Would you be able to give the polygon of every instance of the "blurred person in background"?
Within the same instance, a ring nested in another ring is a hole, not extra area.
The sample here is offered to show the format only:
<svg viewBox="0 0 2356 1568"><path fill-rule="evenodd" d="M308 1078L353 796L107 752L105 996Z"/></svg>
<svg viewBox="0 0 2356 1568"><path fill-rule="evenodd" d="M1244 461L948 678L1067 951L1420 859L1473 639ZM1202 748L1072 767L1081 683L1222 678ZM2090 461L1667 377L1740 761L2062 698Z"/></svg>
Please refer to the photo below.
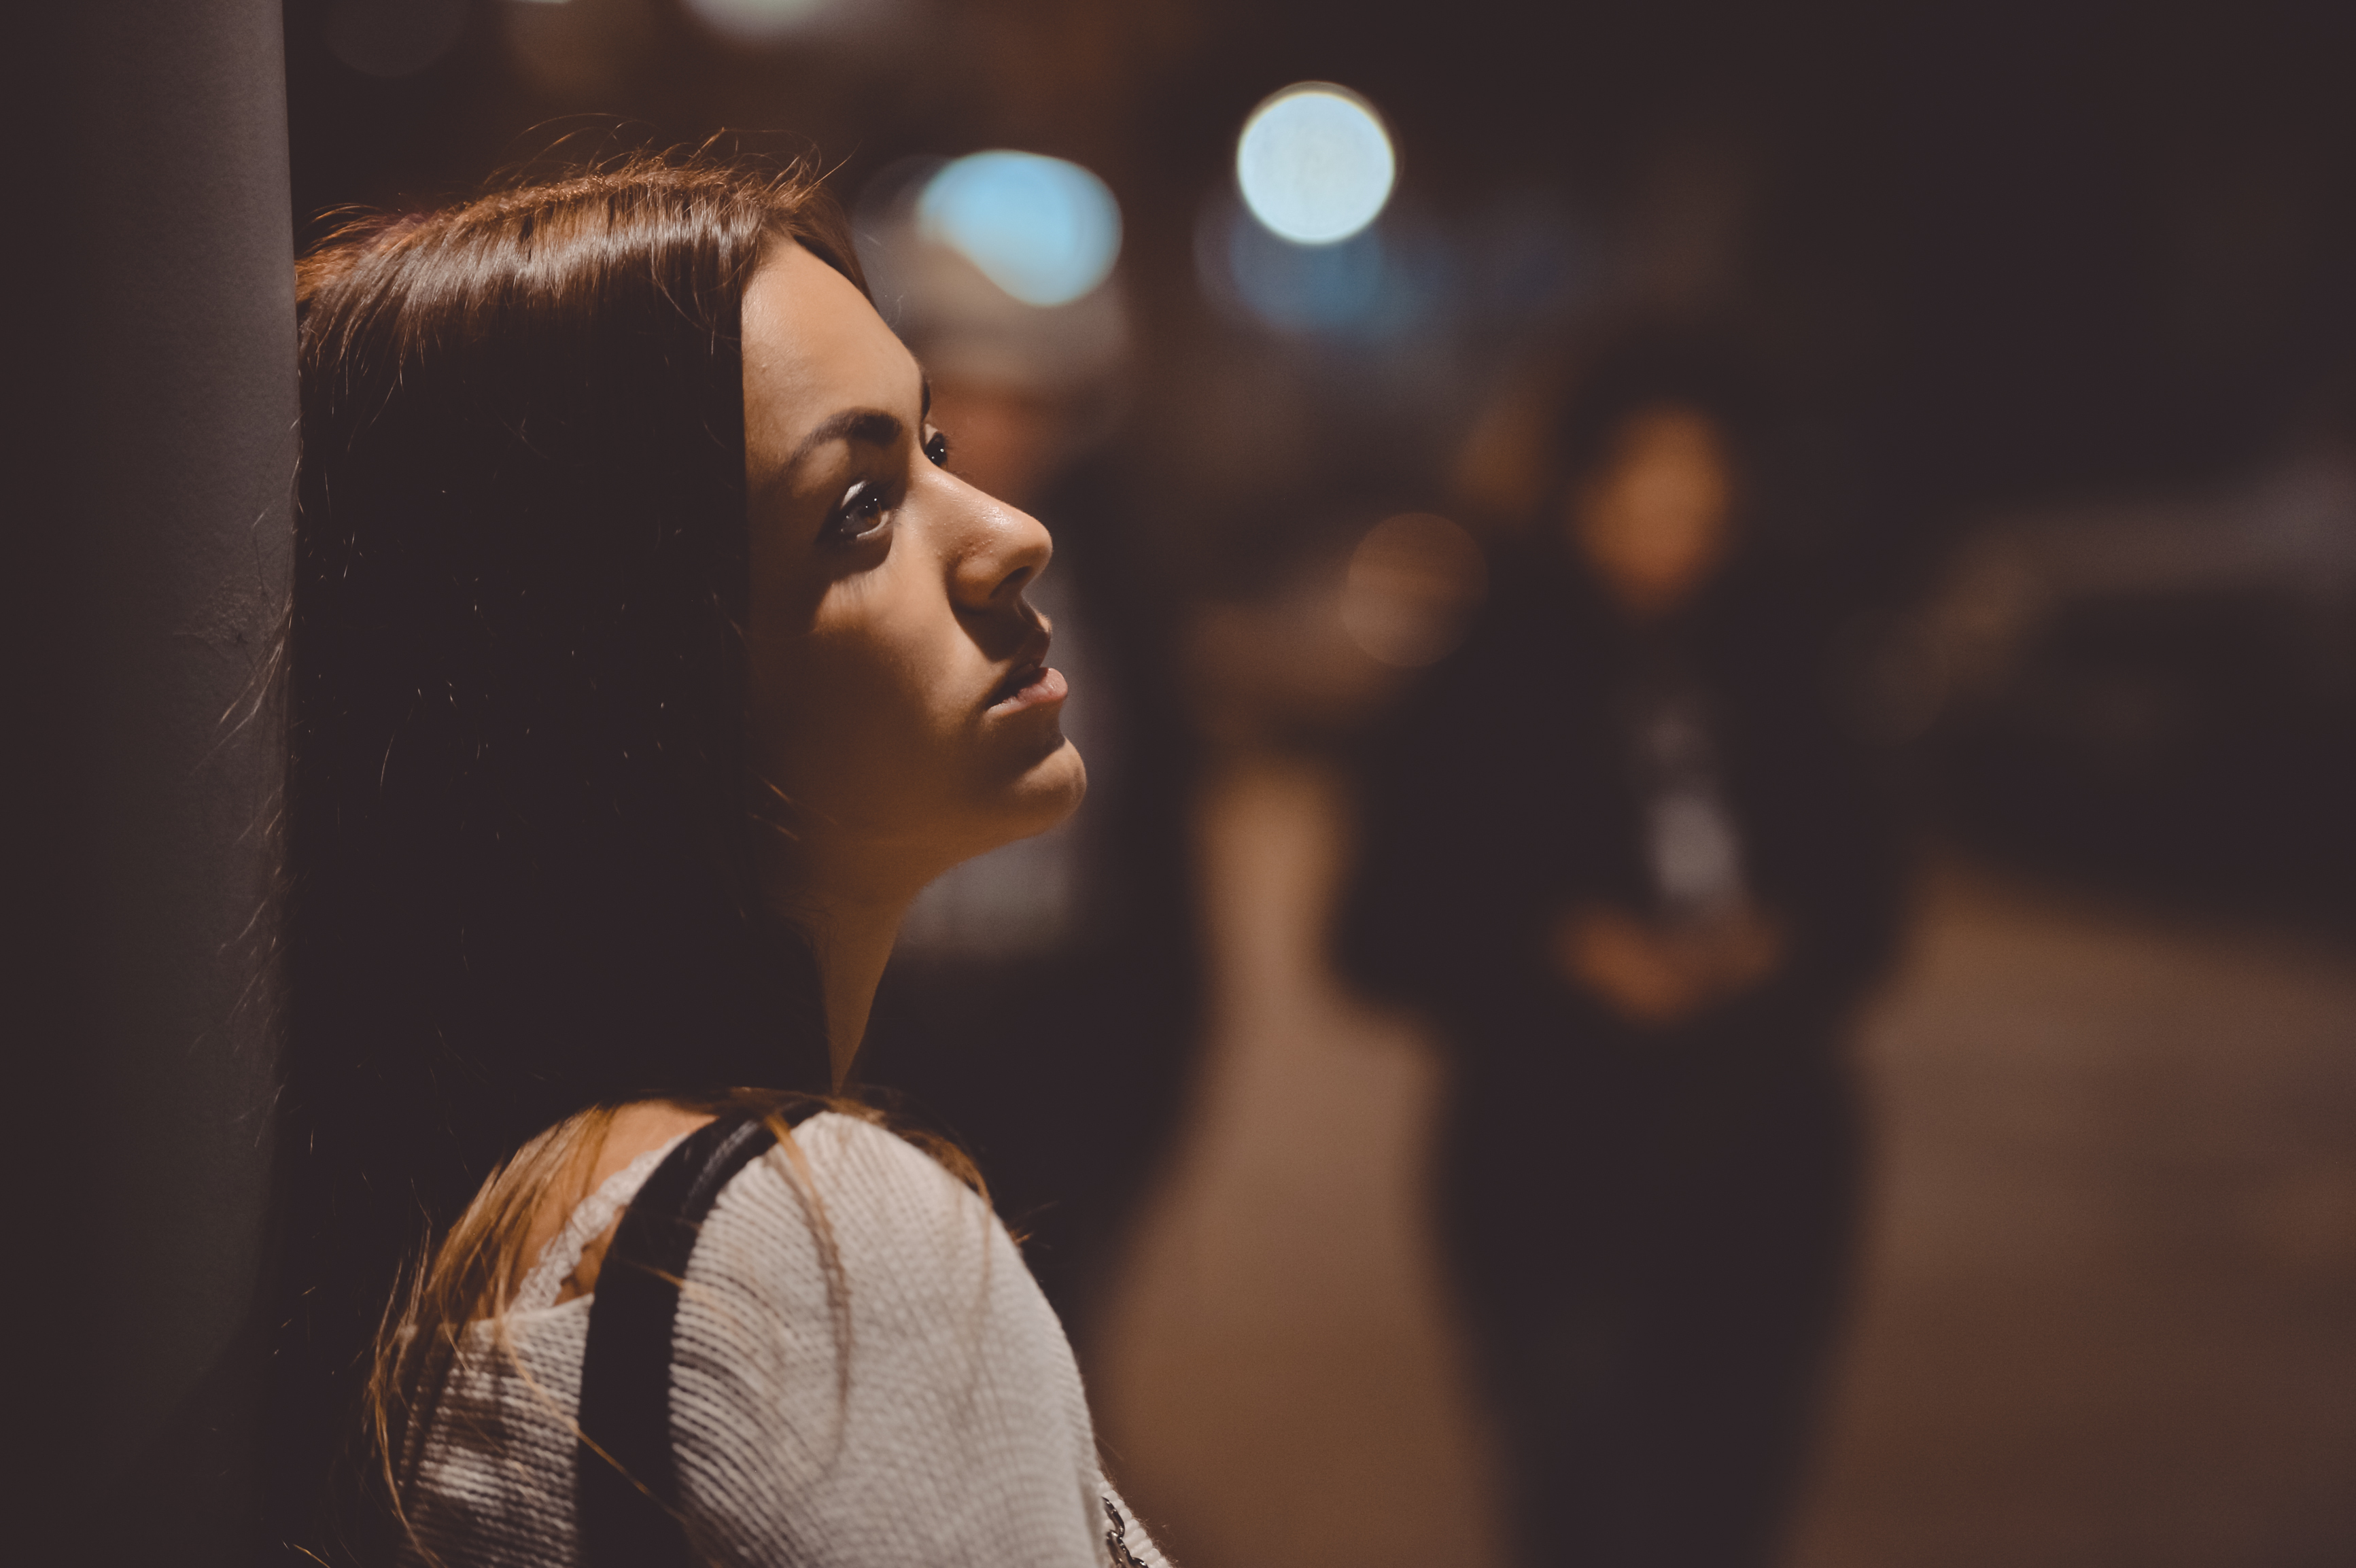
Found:
<svg viewBox="0 0 2356 1568"><path fill-rule="evenodd" d="M1126 367L1128 318L1118 278L1069 304L1038 307L1013 298L955 249L926 236L887 196L864 225L879 293L930 377L937 419L953 432L952 471L1041 517L1055 533L1056 573L1038 584L1036 603L1054 626L1058 661L1074 683L1064 722L1090 759L1090 801L1074 822L957 869L927 889L906 920L870 1025L862 1075L974 1154L1049 1296L1076 1335L1085 1335L1084 1280L1096 1278L1173 1131L1198 1029L1200 974L1188 815L1195 746L1168 672L1174 622L1168 594L1149 592L1120 465L1106 448Z"/></svg>
<svg viewBox="0 0 2356 1568"><path fill-rule="evenodd" d="M1822 595L1769 548L1779 492L1771 409L1751 376L1708 342L1648 334L1599 357L1555 434L1548 498L1526 545L1500 560L1490 606L1464 649L1437 668L1370 751L1362 858L1340 918L1343 966L1366 991L1426 1010L1451 1044L1455 1066L1440 1179L1440 1226L1507 1452L1525 1562L1736 1568L1771 1561L1842 1296L1858 1201L1860 1130L1843 1042L1855 1002L1889 960L1899 913L1897 861L1867 769L1833 711Z"/></svg>

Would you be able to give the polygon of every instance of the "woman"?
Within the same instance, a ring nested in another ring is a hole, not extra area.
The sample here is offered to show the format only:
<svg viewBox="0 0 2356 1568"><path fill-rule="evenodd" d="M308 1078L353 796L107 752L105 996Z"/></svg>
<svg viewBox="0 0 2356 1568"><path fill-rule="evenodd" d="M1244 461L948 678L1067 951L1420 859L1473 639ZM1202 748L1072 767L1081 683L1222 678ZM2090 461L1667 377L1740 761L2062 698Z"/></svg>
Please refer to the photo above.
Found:
<svg viewBox="0 0 2356 1568"><path fill-rule="evenodd" d="M683 1269L669 1381L677 1519L711 1562L1158 1562L1101 1478L1071 1353L1002 1227L941 1165L841 1103L788 1127L787 1115L844 1082L903 909L927 880L964 858L1055 825L1077 805L1086 772L1057 723L1065 688L1025 592L1049 562L1047 533L954 476L919 368L868 304L844 227L813 181L710 159L636 157L341 238L305 262L296 582L283 671L289 731L283 912L288 1036L279 1128L287 1279L273 1417L272 1528L288 1560L564 1563L595 1552L575 1519L575 1494L611 1454L576 1442L584 1350L605 1250L641 1183L716 1114L766 1115L784 1137L721 1189Z"/></svg>
<svg viewBox="0 0 2356 1568"><path fill-rule="evenodd" d="M1772 433L1750 381L1706 343L1647 336L1601 356L1557 434L1553 494L1474 636L1407 710L1371 768L1363 858L1343 921L1342 961L1365 987L1429 1010L1456 1057L1441 1170L1440 1226L1511 1460L1524 1562L1599 1568L1737 1568L1771 1562L1849 1249L1859 1145L1841 1042L1849 1008L1885 960L1895 926L1896 871L1861 757L1829 711L1825 633L1840 619L1763 545L1777 485Z"/></svg>

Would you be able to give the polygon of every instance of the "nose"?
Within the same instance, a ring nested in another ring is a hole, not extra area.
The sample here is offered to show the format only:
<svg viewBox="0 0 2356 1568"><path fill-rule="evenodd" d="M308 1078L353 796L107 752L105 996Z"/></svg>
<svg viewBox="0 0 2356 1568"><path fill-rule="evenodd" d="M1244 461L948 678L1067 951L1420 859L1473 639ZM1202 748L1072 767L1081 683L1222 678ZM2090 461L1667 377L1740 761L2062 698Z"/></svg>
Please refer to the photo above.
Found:
<svg viewBox="0 0 2356 1568"><path fill-rule="evenodd" d="M960 610L978 613L1011 607L1046 567L1053 554L1053 539L1045 528L1028 513L963 485L965 506L949 565L951 598Z"/></svg>

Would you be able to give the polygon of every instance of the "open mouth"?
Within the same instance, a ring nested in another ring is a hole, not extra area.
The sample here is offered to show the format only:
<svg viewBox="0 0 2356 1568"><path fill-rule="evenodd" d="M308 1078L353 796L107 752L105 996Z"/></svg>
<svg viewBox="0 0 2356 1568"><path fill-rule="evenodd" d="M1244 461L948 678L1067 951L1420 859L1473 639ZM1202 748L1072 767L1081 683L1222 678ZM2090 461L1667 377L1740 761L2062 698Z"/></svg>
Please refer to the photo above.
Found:
<svg viewBox="0 0 2356 1568"><path fill-rule="evenodd" d="M1069 690L1063 674L1035 657L1017 666L991 692L989 706L991 709L1020 710L1035 708L1049 709L1060 704Z"/></svg>
<svg viewBox="0 0 2356 1568"><path fill-rule="evenodd" d="M1033 660L1018 666L992 690L990 700L992 705L1010 700L1019 696L1042 680L1046 672L1044 661Z"/></svg>

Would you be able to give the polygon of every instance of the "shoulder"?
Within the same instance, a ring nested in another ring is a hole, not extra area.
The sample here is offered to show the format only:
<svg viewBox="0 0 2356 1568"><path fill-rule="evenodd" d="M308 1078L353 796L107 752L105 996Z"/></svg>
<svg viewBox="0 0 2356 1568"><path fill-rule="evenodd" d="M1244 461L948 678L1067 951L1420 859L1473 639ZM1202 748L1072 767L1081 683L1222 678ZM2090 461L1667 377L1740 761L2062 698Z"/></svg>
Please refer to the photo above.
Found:
<svg viewBox="0 0 2356 1568"><path fill-rule="evenodd" d="M722 1275L798 1275L816 1279L835 1275L852 1257L863 1269L893 1271L919 1264L980 1260L997 1240L1012 1246L986 1204L929 1154L884 1126L853 1115L825 1111L798 1125L786 1142L731 1177L701 1227L689 1274L708 1280ZM550 1244L567 1225L582 1232L557 1301L593 1291L620 1214L670 1148L712 1116L660 1103L622 1107L583 1166L587 1179L565 1182L535 1217L529 1254L547 1266Z"/></svg>
<svg viewBox="0 0 2356 1568"><path fill-rule="evenodd" d="M734 1276L737 1285L787 1286L789 1296L846 1285L868 1306L892 1302L916 1308L1002 1293L991 1286L1031 1283L1009 1236L983 1200L925 1151L889 1129L854 1115L828 1111L801 1123L789 1141L734 1177L712 1208L690 1270L691 1277Z"/></svg>
<svg viewBox="0 0 2356 1568"><path fill-rule="evenodd" d="M616 1217L652 1166L648 1161L712 1119L711 1115L665 1101L650 1101L578 1115L542 1136L554 1140L554 1163L530 1200L520 1256L547 1267L555 1251L565 1253L557 1271L566 1276L554 1297L565 1301L593 1287Z"/></svg>
<svg viewBox="0 0 2356 1568"><path fill-rule="evenodd" d="M1059 1325L1004 1228L984 1201L927 1154L887 1129L851 1115L829 1113L796 1126L792 1138L731 1178L703 1221L687 1268L680 1326L682 1347L696 1341L718 1361L742 1370L784 1357L802 1375L824 1380L859 1367L855 1381L873 1389L962 1380L980 1362L1062 1377L1071 1357Z"/></svg>
<svg viewBox="0 0 2356 1568"><path fill-rule="evenodd" d="M929 1153L886 1126L865 1116L828 1110L810 1117L793 1129L794 1145L817 1174L836 1182L867 1186L903 1196L937 1201L978 1200L972 1191Z"/></svg>
<svg viewBox="0 0 2356 1568"><path fill-rule="evenodd" d="M691 1258L673 1342L674 1428L685 1488L745 1560L1096 1562L1095 1448L1076 1368L1055 1318L988 1205L924 1151L884 1128L847 1115L823 1114L795 1127L792 1141L741 1171L720 1194ZM845 1543L887 1537L890 1552L844 1552Z"/></svg>
<svg viewBox="0 0 2356 1568"><path fill-rule="evenodd" d="M884 1125L857 1115L830 1111L811 1117L793 1129L791 1141L742 1175L721 1200L724 1204L739 1182L749 1192L771 1192L804 1182L817 1200L887 1222L894 1232L948 1218L967 1221L989 1212L981 1199L930 1154Z"/></svg>

